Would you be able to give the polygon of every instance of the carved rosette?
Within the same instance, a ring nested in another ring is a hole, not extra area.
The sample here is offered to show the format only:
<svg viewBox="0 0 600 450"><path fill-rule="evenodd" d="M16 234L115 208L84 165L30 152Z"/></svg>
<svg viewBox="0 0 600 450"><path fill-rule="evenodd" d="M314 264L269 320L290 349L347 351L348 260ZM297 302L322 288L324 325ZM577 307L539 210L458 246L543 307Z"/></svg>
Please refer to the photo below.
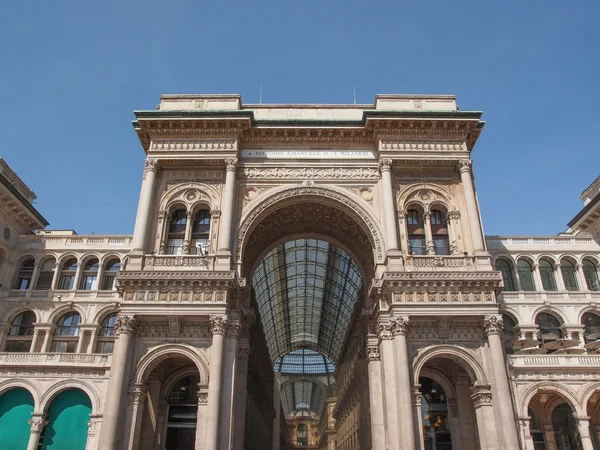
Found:
<svg viewBox="0 0 600 450"><path fill-rule="evenodd" d="M367 356L367 360L370 361L379 361L380 359L380 352L379 345L375 344L373 345L367 345L366 350Z"/></svg>
<svg viewBox="0 0 600 450"><path fill-rule="evenodd" d="M381 172L389 171L391 170L392 160L393 159L385 158L380 160L379 161L379 167Z"/></svg>
<svg viewBox="0 0 600 450"><path fill-rule="evenodd" d="M204 391L198 391L198 404L201 405L206 405L208 402L208 392Z"/></svg>
<svg viewBox="0 0 600 450"><path fill-rule="evenodd" d="M137 323L137 319L133 316L129 316L120 314L117 318L115 326L116 333L116 337L118 337L122 334L133 335Z"/></svg>
<svg viewBox="0 0 600 450"><path fill-rule="evenodd" d="M488 315L484 317L484 321L483 326L485 331L487 335L496 334L501 334L503 330L503 321L501 315Z"/></svg>
<svg viewBox="0 0 600 450"><path fill-rule="evenodd" d="M236 171L238 163L237 159L231 158L232 159L227 159L225 160L226 170L229 171Z"/></svg>
<svg viewBox="0 0 600 450"><path fill-rule="evenodd" d="M48 421L40 418L35 418L28 420L28 424L30 424L31 429L31 433L39 434L48 423Z"/></svg>
<svg viewBox="0 0 600 450"><path fill-rule="evenodd" d="M219 334L224 335L229 327L229 320L227 316L223 315L213 315L210 317L211 329L213 335Z"/></svg>
<svg viewBox="0 0 600 450"><path fill-rule="evenodd" d="M392 324L389 322L385 323L378 323L376 329L379 340L386 340L393 339Z"/></svg>
<svg viewBox="0 0 600 450"><path fill-rule="evenodd" d="M393 336L400 335L407 335L408 330L409 326L409 319L401 316L398 316L390 318L390 323L392 334Z"/></svg>
<svg viewBox="0 0 600 450"><path fill-rule="evenodd" d="M459 170L461 173L466 172L471 172L472 162L471 160L461 160L458 162L458 166Z"/></svg>

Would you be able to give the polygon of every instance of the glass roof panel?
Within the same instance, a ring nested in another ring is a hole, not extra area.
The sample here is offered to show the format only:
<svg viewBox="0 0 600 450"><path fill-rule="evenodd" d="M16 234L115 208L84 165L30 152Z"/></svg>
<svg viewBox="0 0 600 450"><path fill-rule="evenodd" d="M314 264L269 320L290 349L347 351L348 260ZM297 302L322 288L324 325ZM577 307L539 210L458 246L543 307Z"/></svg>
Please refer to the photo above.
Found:
<svg viewBox="0 0 600 450"><path fill-rule="evenodd" d="M329 357L334 363L339 359L355 306L362 288L362 280L359 269L347 253L323 240L311 239L297 239L281 244L270 251L258 265L252 280L260 316L272 362L295 349L313 349Z"/></svg>

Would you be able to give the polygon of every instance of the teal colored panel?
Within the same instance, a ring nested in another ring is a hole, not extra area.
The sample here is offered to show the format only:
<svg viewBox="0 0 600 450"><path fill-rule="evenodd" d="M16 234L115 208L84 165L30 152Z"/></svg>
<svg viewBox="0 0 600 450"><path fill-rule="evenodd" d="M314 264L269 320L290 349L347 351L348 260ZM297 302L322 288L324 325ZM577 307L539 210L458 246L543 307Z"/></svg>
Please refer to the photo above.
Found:
<svg viewBox="0 0 600 450"><path fill-rule="evenodd" d="M78 389L70 389L63 392L55 398L50 407L48 413L48 424L45 429L42 441L42 450L84 450L86 445L88 429L88 423L90 419L91 409L91 403L87 395L82 391Z"/></svg>
<svg viewBox="0 0 600 450"><path fill-rule="evenodd" d="M20 388L15 388L0 396L0 441L2 450L26 450L30 433L30 426L28 422L32 417L31 413L34 411L34 403L32 395L26 389Z"/></svg>

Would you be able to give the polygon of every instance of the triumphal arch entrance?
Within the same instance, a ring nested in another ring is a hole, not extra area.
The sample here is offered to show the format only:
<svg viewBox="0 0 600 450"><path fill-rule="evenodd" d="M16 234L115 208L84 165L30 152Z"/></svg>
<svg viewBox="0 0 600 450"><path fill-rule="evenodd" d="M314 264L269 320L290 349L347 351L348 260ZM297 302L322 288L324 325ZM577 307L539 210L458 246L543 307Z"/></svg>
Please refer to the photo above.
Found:
<svg viewBox="0 0 600 450"><path fill-rule="evenodd" d="M99 449L252 450L301 448L399 450L435 449L478 450L520 448L505 366L496 296L501 287L501 275L492 268L484 240L472 173L471 152L484 125L479 112L459 111L453 96L378 95L370 105L246 105L238 95L164 95L156 111L136 111L135 130L147 155L131 252L117 275L121 298L109 388L102 419Z"/></svg>

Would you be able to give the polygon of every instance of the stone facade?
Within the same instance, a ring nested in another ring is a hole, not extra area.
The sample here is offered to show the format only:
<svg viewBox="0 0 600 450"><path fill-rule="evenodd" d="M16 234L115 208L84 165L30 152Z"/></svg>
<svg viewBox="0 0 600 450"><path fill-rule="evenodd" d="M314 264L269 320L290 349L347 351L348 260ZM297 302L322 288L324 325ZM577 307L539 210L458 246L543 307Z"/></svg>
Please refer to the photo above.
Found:
<svg viewBox="0 0 600 450"><path fill-rule="evenodd" d="M574 219L568 232L552 237L484 237L473 178L471 152L484 126L479 112L459 111L453 96L378 95L373 105L245 105L238 95L167 95L155 111L136 111L134 128L147 155L133 236L81 236L69 231L45 231L47 223L31 204L36 195L0 159L0 409L20 391L30 412L27 434L0 430L0 438L10 432L27 449L46 448L50 432L59 439L66 393L82 391L89 402L77 400L87 425L80 448L91 450L179 449L216 450L315 448L331 450L526 449L597 449L600 426L600 333L598 313L600 252L595 187L586 191L584 210ZM5 412L0 424L21 421ZM346 285L355 270L354 292ZM301 279L303 295L291 285ZM306 297L308 280L315 298Z"/></svg>

